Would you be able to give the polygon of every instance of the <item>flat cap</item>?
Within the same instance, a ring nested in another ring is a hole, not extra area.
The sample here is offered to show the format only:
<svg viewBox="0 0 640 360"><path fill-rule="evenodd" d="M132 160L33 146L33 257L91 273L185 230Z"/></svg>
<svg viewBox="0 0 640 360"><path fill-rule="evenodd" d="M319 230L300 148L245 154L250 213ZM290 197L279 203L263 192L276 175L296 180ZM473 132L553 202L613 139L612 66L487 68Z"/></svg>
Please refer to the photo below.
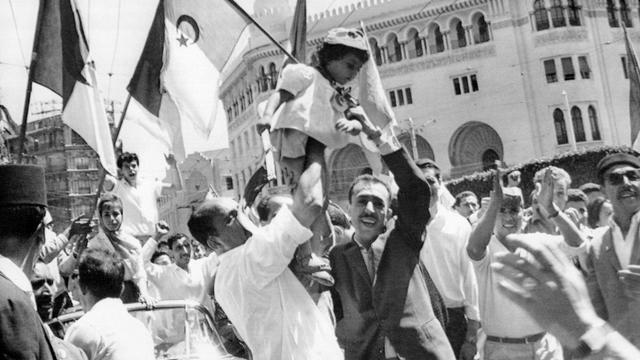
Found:
<svg viewBox="0 0 640 360"><path fill-rule="evenodd" d="M364 37L363 31L359 29L347 28L334 28L329 31L324 41L325 43L330 44L338 44L343 45L357 49L367 51L368 49L367 43Z"/></svg>
<svg viewBox="0 0 640 360"><path fill-rule="evenodd" d="M608 169L615 165L625 164L632 166L636 168L640 168L640 159L633 155L626 153L614 153L606 156L598 162L597 167L597 174L600 179Z"/></svg>
<svg viewBox="0 0 640 360"><path fill-rule="evenodd" d="M47 206L45 179L45 172L43 167L34 165L19 165L11 164L9 165L0 165L0 206L27 205L34 205Z"/></svg>

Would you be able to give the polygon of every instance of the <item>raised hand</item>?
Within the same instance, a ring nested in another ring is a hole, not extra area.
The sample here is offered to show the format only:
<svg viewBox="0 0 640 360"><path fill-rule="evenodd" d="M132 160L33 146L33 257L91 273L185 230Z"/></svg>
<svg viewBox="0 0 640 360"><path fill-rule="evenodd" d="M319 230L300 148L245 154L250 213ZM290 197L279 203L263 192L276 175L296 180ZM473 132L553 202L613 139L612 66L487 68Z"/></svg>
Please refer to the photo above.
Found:
<svg viewBox="0 0 640 360"><path fill-rule="evenodd" d="M347 133L350 135L354 136L359 134L362 130L362 125L359 121L355 120L349 120L342 118L336 122L335 128L340 131Z"/></svg>
<svg viewBox="0 0 640 360"><path fill-rule="evenodd" d="M91 217L83 215L73 220L69 232L69 237L72 237L76 235L86 235L93 231L96 226L92 221Z"/></svg>
<svg viewBox="0 0 640 360"><path fill-rule="evenodd" d="M164 221L159 221L155 226L155 231L154 240L159 241L169 233L170 229L169 225Z"/></svg>
<svg viewBox="0 0 640 360"><path fill-rule="evenodd" d="M346 110L345 113L346 118L350 120L354 120L359 121L362 127L362 130L369 138L374 139L381 137L381 131L378 126L372 123L361 106L355 106L357 107L352 107Z"/></svg>

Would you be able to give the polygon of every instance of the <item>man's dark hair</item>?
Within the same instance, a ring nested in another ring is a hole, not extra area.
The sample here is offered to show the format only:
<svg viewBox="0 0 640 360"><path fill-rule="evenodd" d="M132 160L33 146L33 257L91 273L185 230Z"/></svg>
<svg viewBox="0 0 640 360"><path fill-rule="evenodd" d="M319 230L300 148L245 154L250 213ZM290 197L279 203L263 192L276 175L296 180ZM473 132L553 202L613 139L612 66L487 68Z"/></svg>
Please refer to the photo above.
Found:
<svg viewBox="0 0 640 360"><path fill-rule="evenodd" d="M337 204L331 201L330 200L327 209L331 223L335 226L339 226L345 229L349 229L351 226L347 215L345 211Z"/></svg>
<svg viewBox="0 0 640 360"><path fill-rule="evenodd" d="M163 251L155 251L151 257L150 259L151 263L154 263L156 259L162 256L166 256L170 257L170 256L167 252Z"/></svg>
<svg viewBox="0 0 640 360"><path fill-rule="evenodd" d="M117 162L117 167L121 169L123 165L126 162L131 164L134 160L138 165L140 164L139 159L136 153L124 152L118 157Z"/></svg>
<svg viewBox="0 0 640 360"><path fill-rule="evenodd" d="M599 196L588 203L587 208L587 223L590 227L594 229L598 227L598 224L600 216L600 212L604 203L607 202L607 199L601 196Z"/></svg>
<svg viewBox="0 0 640 360"><path fill-rule="evenodd" d="M388 202L391 203L392 194L388 184L382 180L372 175L366 174L357 176L351 184L348 191L348 200L351 204L353 193L354 187L359 183L363 182L373 184L377 183L383 185L387 191L389 195Z"/></svg>
<svg viewBox="0 0 640 360"><path fill-rule="evenodd" d="M103 194L100 199L98 205L98 213L100 217L101 215L105 204L109 203L113 203L120 206L120 209L123 210L123 206L121 198L113 193L108 192L108 193Z"/></svg>
<svg viewBox="0 0 640 360"><path fill-rule="evenodd" d="M37 230L45 215L45 207L34 205L13 205L9 206L0 206L0 238L13 238L24 239L30 237Z"/></svg>
<svg viewBox="0 0 640 360"><path fill-rule="evenodd" d="M110 250L102 248L88 249L84 251L79 263L79 283L84 292L85 288L100 300L108 297L119 298L123 288L124 276L124 264L116 254Z"/></svg>
<svg viewBox="0 0 640 360"><path fill-rule="evenodd" d="M601 190L601 186L597 184L593 183L586 183L582 185L578 188L581 190L587 195L593 192L600 192Z"/></svg>
<svg viewBox="0 0 640 360"><path fill-rule="evenodd" d="M268 219L270 214L269 203L270 199L271 201L271 195L266 195L268 196L263 197L260 201L256 207L256 211L258 215L260 221L266 222Z"/></svg>
<svg viewBox="0 0 640 360"><path fill-rule="evenodd" d="M212 219L219 214L219 213L215 206L206 203L202 204L194 210L189 219L187 225L190 232L195 239L200 243L208 247L207 240L210 234L216 233L216 228L214 227Z"/></svg>
<svg viewBox="0 0 640 360"><path fill-rule="evenodd" d="M167 244L170 249L173 250L173 246L175 242L183 238L186 238L188 241L188 236L182 233L176 233L172 235L167 239Z"/></svg>
<svg viewBox="0 0 640 360"><path fill-rule="evenodd" d="M573 202L578 202L583 201L586 205L588 202L588 198L586 194L581 190L573 188L567 189L568 201Z"/></svg>
<svg viewBox="0 0 640 360"><path fill-rule="evenodd" d="M459 193L455 196L455 200L454 207L457 207L461 205L461 201L465 198L471 196L475 197L477 200L477 196L471 191L464 191L460 193Z"/></svg>
<svg viewBox="0 0 640 360"><path fill-rule="evenodd" d="M321 67L323 68L331 61L339 60L345 57L350 53L354 54L363 64L369 59L369 55L367 51L354 48L345 45L339 44L332 44L324 43L321 47L317 52L317 56Z"/></svg>

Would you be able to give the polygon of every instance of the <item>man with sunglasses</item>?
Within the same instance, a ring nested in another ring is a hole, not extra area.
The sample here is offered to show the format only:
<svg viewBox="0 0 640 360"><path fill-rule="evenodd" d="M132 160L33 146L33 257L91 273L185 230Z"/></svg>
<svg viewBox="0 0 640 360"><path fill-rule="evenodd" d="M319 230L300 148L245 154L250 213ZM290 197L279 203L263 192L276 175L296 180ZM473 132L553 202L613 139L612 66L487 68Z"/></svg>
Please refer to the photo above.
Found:
<svg viewBox="0 0 640 360"><path fill-rule="evenodd" d="M640 160L633 155L621 153L606 156L598 164L598 177L603 190L613 207L613 217L606 231L593 239L589 247L586 265L587 279L590 295L599 316L606 320L636 346L640 345L640 301L620 278L629 265L640 265L640 242L639 238L640 206Z"/></svg>
<svg viewBox="0 0 640 360"><path fill-rule="evenodd" d="M322 314L305 289L288 267L298 246L308 240L314 234L308 229L323 211L321 207L305 201L304 192L298 187L293 196L293 205L282 207L267 226L259 228L238 208L238 204L230 198L217 198L203 202L192 214L188 222L189 230L196 240L215 251L219 258L219 265L215 278L214 290L216 299L251 350L255 360L280 359L342 359L343 355L338 345L333 328L327 316ZM299 181L305 183L321 184L322 171L319 158L315 158L302 176L316 177L316 181ZM323 146L310 138L307 147ZM322 152L310 151L309 153L322 157Z"/></svg>

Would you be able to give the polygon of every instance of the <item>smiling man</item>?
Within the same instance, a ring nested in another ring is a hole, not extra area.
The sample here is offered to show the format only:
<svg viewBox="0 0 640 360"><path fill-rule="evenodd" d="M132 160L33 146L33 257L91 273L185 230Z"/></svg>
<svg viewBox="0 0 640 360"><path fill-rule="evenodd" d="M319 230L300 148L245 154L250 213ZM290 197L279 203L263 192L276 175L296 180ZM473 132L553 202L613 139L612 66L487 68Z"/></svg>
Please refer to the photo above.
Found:
<svg viewBox="0 0 640 360"><path fill-rule="evenodd" d="M640 301L627 290L624 283L620 279L620 271L627 269L629 265L640 265L640 244L638 238L640 229L638 225L640 221L640 160L636 157L629 154L612 154L602 159L598 164L598 175L602 188L613 207L613 219L609 224L609 229L600 236L593 239L590 246L587 261L587 282L592 300L599 316L608 321L624 336L637 347L640 343Z"/></svg>
<svg viewBox="0 0 640 360"><path fill-rule="evenodd" d="M400 148L396 137L383 140L364 125L363 130L376 143L384 161L392 172L399 188L397 196L398 210L394 228L388 233L387 223L391 216L391 191L386 183L373 175L362 175L356 178L349 189L349 213L355 232L351 241L335 247L330 254L332 273L335 279L335 286L331 289L334 300L334 309L337 321L336 333L345 353L345 360L420 359L456 359L445 332L432 307L432 297L438 289L427 284L430 279L428 272L420 263L420 255L427 224L431 217L429 210L431 188L425 177L404 149Z"/></svg>
<svg viewBox="0 0 640 360"><path fill-rule="evenodd" d="M514 251L505 241L507 235L521 232L523 220L522 201L521 193L513 188L503 188L501 182L501 174L499 170L494 176L494 183L491 200L485 214L471 232L467 247L467 253L472 261L478 282L480 313L483 330L487 336L484 348L484 360L508 360L517 359L524 360L563 359L562 350L556 339L550 335L520 306L499 291L499 282L502 278L498 277L490 268L490 264L495 261L497 254L504 252Z"/></svg>

